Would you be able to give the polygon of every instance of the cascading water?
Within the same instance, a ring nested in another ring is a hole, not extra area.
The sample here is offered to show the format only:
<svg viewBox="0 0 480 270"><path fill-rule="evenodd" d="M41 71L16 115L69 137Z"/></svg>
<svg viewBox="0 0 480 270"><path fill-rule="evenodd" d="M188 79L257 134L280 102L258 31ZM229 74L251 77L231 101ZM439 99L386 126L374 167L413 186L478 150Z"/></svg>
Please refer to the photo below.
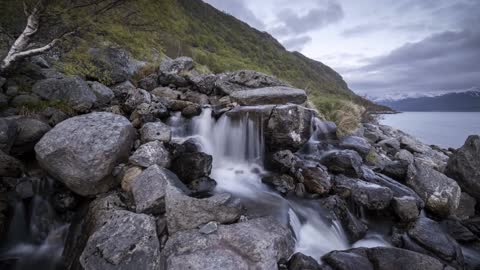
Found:
<svg viewBox="0 0 480 270"><path fill-rule="evenodd" d="M262 176L266 174L263 164L265 146L263 130L264 121L261 107L242 107L224 114L217 120L212 115L211 108L205 108L200 116L195 117L190 121L186 121L179 115L173 116L169 122L173 127L177 140L195 139L201 146L203 151L213 156L213 166L211 175L217 182L217 191L225 191L241 198L250 216L272 215L281 221L289 224L297 240L296 245L296 250L316 258L332 250L343 250L352 247L348 242L346 234L338 220L332 220L323 216L317 205L313 205L310 201L297 198L287 199L272 190L261 182ZM373 246L386 245L385 241L381 240L376 241L374 236L364 242L358 241L355 246ZM317 139L314 135L309 143L314 143Z"/></svg>

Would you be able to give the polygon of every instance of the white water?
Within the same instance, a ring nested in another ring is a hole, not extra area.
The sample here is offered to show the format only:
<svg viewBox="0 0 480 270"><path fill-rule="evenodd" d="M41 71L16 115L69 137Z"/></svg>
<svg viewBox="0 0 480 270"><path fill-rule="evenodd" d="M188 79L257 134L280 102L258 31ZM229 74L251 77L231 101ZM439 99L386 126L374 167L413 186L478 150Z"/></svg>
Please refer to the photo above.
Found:
<svg viewBox="0 0 480 270"><path fill-rule="evenodd" d="M193 118L189 123L177 115L173 116L168 123L174 127L174 133L180 141L193 138L201 145L203 151L213 156L213 166L211 177L217 181L217 192L225 191L240 197L250 216L260 216L271 215L290 226L296 238L296 250L317 259L321 256L333 250L342 250L352 248L343 229L338 220L330 220L322 216L317 206L309 205L309 201L293 200L288 200L272 190L261 182L261 178L266 172L263 166L263 162L265 147L263 132L263 121L261 109L253 107L243 107L222 116L217 120L212 117L210 108L205 108L200 116ZM389 245L373 233L363 240L358 241L354 246L370 246ZM315 124L317 129L322 127ZM311 142L316 142L312 137Z"/></svg>

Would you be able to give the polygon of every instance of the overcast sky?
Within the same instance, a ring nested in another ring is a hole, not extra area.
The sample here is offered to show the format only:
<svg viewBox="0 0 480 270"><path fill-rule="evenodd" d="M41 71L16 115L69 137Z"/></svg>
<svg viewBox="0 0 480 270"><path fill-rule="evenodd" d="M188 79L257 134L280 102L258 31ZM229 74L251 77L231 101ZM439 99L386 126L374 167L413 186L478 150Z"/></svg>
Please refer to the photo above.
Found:
<svg viewBox="0 0 480 270"><path fill-rule="evenodd" d="M398 94L469 89L473 87L480 87L480 0L294 0L203 0L218 8L246 22L257 29L269 32L289 50L297 50L309 57L322 62L332 67L340 73L355 92L375 97L387 94Z"/></svg>

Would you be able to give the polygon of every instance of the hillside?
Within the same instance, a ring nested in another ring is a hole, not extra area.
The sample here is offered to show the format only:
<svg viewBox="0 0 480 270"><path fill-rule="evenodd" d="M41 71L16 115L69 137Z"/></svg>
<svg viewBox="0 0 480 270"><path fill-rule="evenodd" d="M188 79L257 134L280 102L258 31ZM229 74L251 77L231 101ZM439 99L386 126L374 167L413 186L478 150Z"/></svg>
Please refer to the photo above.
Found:
<svg viewBox="0 0 480 270"><path fill-rule="evenodd" d="M465 92L452 93L436 96L432 96L414 97L397 100L389 100L379 101L379 103L398 111L431 111L454 112L476 112L480 111L480 90L473 90Z"/></svg>

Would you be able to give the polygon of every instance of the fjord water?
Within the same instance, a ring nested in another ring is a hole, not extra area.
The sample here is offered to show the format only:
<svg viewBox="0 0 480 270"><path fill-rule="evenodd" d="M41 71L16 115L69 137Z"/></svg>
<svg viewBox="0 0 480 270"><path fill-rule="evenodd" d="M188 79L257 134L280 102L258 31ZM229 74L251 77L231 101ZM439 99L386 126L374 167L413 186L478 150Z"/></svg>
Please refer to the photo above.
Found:
<svg viewBox="0 0 480 270"><path fill-rule="evenodd" d="M382 236L373 230L363 239L353 244L349 243L346 234L338 220L327 217L315 202L296 198L285 198L262 183L261 179L267 172L263 165L265 147L263 131L263 116L261 107L243 107L224 114L217 120L213 117L211 108L205 108L200 116L194 117L191 121L184 119L178 114L170 119L169 124L173 126L175 139L180 142L189 139L195 140L205 152L213 156L213 165L211 177L217 181L216 192L228 192L241 199L250 217L270 215L275 217L281 222L291 228L296 239L296 250L317 259L331 250L343 250L353 247L368 247L389 245ZM318 124L322 122L311 119ZM317 143L311 139L310 143ZM317 129L322 127L316 125Z"/></svg>
<svg viewBox="0 0 480 270"><path fill-rule="evenodd" d="M423 143L437 145L446 148L457 148L461 147L469 135L480 134L480 112L403 112L398 114L387 114L382 116L381 124L391 126L406 132L422 141Z"/></svg>

